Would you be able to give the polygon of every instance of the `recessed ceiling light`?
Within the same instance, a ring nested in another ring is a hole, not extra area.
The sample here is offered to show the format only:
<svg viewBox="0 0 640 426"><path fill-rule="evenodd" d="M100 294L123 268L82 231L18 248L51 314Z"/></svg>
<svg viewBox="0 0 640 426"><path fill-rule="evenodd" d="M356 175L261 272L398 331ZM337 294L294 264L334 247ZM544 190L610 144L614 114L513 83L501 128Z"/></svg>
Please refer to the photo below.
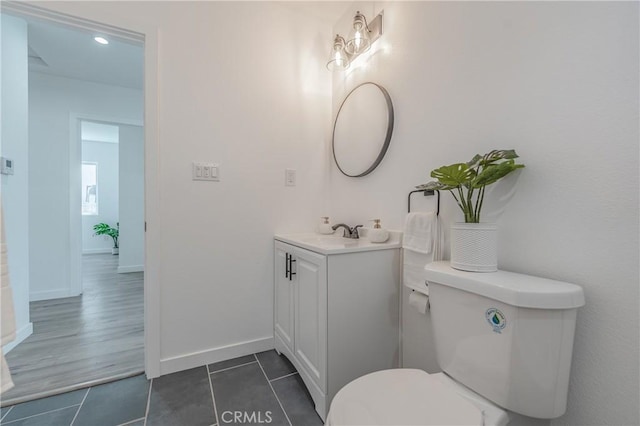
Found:
<svg viewBox="0 0 640 426"><path fill-rule="evenodd" d="M97 36L93 38L97 43L105 45L109 44L109 41L103 37L99 36Z"/></svg>

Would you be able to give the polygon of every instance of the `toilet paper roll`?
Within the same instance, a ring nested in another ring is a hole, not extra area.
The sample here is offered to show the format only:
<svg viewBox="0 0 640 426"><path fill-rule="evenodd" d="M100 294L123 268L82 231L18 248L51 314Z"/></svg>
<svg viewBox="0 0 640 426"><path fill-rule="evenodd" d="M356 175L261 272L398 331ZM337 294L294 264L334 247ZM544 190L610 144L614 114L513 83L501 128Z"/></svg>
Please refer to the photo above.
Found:
<svg viewBox="0 0 640 426"><path fill-rule="evenodd" d="M409 296L409 305L414 307L422 314L426 314L428 307L429 301L429 297L426 295L416 291L413 291Z"/></svg>

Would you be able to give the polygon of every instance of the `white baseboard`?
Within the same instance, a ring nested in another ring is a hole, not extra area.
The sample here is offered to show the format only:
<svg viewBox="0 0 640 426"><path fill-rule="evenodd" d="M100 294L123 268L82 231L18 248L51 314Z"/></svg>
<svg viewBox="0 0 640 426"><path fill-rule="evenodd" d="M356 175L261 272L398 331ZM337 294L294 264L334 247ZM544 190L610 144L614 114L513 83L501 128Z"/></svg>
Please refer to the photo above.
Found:
<svg viewBox="0 0 640 426"><path fill-rule="evenodd" d="M144 265L132 265L128 266L119 266L117 270L118 273L123 273L140 272L144 272Z"/></svg>
<svg viewBox="0 0 640 426"><path fill-rule="evenodd" d="M274 342L273 337L259 339L235 344L206 350L182 355L160 360L160 375L164 375L205 365L255 353L269 350L274 348Z"/></svg>
<svg viewBox="0 0 640 426"><path fill-rule="evenodd" d="M82 254L111 254L112 250L111 248L98 248L96 249L86 249L82 251Z"/></svg>
<svg viewBox="0 0 640 426"><path fill-rule="evenodd" d="M13 341L2 347L2 350L5 355L23 341L30 336L33 332L33 325L30 321L29 323L22 327L16 331L16 337Z"/></svg>
<svg viewBox="0 0 640 426"><path fill-rule="evenodd" d="M29 302L47 300L77 296L77 294L72 294L70 289L58 289L54 290L35 292L31 292Z"/></svg>

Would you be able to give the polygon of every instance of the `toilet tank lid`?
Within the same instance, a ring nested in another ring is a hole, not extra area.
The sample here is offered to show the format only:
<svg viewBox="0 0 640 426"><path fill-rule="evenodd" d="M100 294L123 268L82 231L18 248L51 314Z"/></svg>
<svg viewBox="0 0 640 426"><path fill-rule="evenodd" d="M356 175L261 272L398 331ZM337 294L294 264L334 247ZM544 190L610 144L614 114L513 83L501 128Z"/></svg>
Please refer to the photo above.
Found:
<svg viewBox="0 0 640 426"><path fill-rule="evenodd" d="M527 275L504 271L488 272L469 272L457 270L451 267L448 261L431 262L425 266L425 276L427 282L452 287L506 303L513 306L542 309L568 309L582 307L585 303L584 292L580 286L564 282Z"/></svg>

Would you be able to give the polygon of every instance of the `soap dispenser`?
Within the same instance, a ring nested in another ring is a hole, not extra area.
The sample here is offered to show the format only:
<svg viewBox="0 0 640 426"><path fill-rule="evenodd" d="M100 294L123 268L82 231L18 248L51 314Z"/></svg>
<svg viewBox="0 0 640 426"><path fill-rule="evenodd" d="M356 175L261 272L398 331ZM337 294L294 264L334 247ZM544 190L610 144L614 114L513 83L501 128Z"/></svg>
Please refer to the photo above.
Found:
<svg viewBox="0 0 640 426"><path fill-rule="evenodd" d="M332 228L332 226L329 221L329 217L320 217L323 221L319 224L318 228L318 232L321 234L332 234L335 232Z"/></svg>
<svg viewBox="0 0 640 426"><path fill-rule="evenodd" d="M374 225L373 229L368 229L367 235L369 240L373 243L382 243L388 240L389 236L389 232L385 229L381 228L380 219L373 219Z"/></svg>

